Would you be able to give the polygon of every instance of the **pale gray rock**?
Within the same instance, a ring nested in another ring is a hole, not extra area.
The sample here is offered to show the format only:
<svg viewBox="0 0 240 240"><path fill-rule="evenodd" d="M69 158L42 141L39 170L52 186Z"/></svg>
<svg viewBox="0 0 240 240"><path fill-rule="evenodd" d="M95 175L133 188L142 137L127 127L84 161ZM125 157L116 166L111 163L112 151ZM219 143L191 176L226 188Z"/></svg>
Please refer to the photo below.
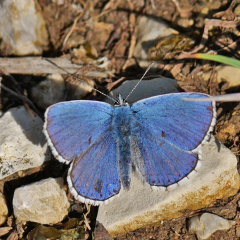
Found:
<svg viewBox="0 0 240 240"><path fill-rule="evenodd" d="M149 62L145 60L149 57L147 53L149 48L153 46L154 40L155 40L160 37L164 37L169 36L173 34L177 34L179 33L175 30L171 28L165 23L161 20L156 18L143 16L140 20L138 25L138 29L137 38L138 40L134 50L134 56L137 60L139 64L141 67L145 67L149 66Z"/></svg>
<svg viewBox="0 0 240 240"><path fill-rule="evenodd" d="M38 105L40 107L44 109L45 109L51 105L64 100L64 97L66 93L66 85L64 80L61 74L51 74L46 77L46 79L42 81L34 87L32 88L31 93L32 97Z"/></svg>
<svg viewBox="0 0 240 240"><path fill-rule="evenodd" d="M82 98L92 91L92 87L94 86L94 82L90 80L89 80L88 84L91 86L87 86L89 85L83 83L76 79L71 82L70 84L66 83L66 82L60 74L51 74L47 76L45 80L41 81L37 86L33 87L31 91L31 95L38 105L40 107L44 109L45 109L51 105L63 101L65 101L67 96L70 96L72 100L73 99L80 99Z"/></svg>
<svg viewBox="0 0 240 240"><path fill-rule="evenodd" d="M135 102L144 98L145 98L162 94L178 92L178 86L176 80L169 78L164 77L162 78L156 78L149 80L144 80L140 83L127 100L128 103L131 104ZM110 96L114 98L114 99L118 99L118 95L121 94L124 100L127 97L131 90L135 87L139 80L140 79L137 80L125 81L122 85L110 92ZM107 98L106 97L105 102L112 104L114 102Z"/></svg>
<svg viewBox="0 0 240 240"><path fill-rule="evenodd" d="M209 238L212 234L218 230L227 230L231 228L232 226L236 224L236 222L231 220L228 220L214 214L208 213L204 213L200 216L197 216L190 218L188 224L189 232L194 233L196 234L199 240L204 240Z"/></svg>
<svg viewBox="0 0 240 240"><path fill-rule="evenodd" d="M67 198L66 194L63 188L63 179L61 178L56 179L48 178L16 189L14 193L13 202L14 216L20 221L30 221L39 223L44 224L55 224L63 220L68 213L68 209L70 205Z"/></svg>
<svg viewBox="0 0 240 240"><path fill-rule="evenodd" d="M0 191L0 226L5 223L8 217L8 209L5 197Z"/></svg>
<svg viewBox="0 0 240 240"><path fill-rule="evenodd" d="M2 47L6 49L8 55L11 54L22 56L25 55L40 55L44 49L48 46L48 35L45 24L42 14L40 10L36 8L34 0L23 0L19 1L11 0L1 0L0 15L0 36Z"/></svg>
<svg viewBox="0 0 240 240"><path fill-rule="evenodd" d="M16 172L40 166L46 161L50 159L50 153L47 149L46 139L42 132L43 122L37 115L30 114L23 106L18 108L13 108L9 110L3 115L0 118L0 180Z"/></svg>
<svg viewBox="0 0 240 240"><path fill-rule="evenodd" d="M153 190L150 186L143 184L141 180L133 174L130 189L129 191L121 190L119 195L104 205L100 206L97 218L98 222L102 223L109 233L113 236L117 234L125 234L130 231L133 231L137 229L151 226L161 222L161 220L179 218L186 209L194 210L206 207L212 205L218 199L226 198L236 194L240 186L240 179L237 170L237 160L234 154L220 143L217 139L211 136L211 140L202 147L202 159L198 163L195 170L190 173L187 178L183 179L176 184L170 186L166 189L161 187Z"/></svg>

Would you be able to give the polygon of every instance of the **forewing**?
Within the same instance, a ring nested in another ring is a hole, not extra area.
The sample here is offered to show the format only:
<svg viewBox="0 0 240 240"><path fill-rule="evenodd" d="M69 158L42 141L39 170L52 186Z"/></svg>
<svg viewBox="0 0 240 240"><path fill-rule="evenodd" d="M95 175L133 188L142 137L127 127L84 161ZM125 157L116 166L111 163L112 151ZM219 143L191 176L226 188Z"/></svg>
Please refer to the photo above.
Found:
<svg viewBox="0 0 240 240"><path fill-rule="evenodd" d="M106 135L108 130L111 126L113 107L108 104L96 101L89 101L81 100L79 101L72 101L59 103L51 106L45 111L45 117L44 132L47 138L48 143L54 155L59 161L67 163L76 158L86 149L88 148L90 144L96 141L101 137Z"/></svg>
<svg viewBox="0 0 240 240"><path fill-rule="evenodd" d="M131 108L133 112L134 118L132 130L132 150L133 162L142 177L152 186L168 186L179 181L188 175L196 166L201 143L206 140L215 123L215 110L214 103L210 102L195 102L182 100L182 98L205 98L209 95L194 93L180 93L178 94L170 94L158 96L142 100L134 104Z"/></svg>
<svg viewBox="0 0 240 240"><path fill-rule="evenodd" d="M116 144L113 137L112 131L108 130L105 136L100 137L96 143L91 144L91 146L74 160L69 170L68 181L71 191L75 197L77 199L83 202L95 205L99 205L115 195L120 191L121 185L119 175L117 169L117 157Z"/></svg>
<svg viewBox="0 0 240 240"><path fill-rule="evenodd" d="M195 149L207 138L215 123L215 103L210 101L206 102L186 101L181 98L207 98L209 95L198 93L177 93L173 94L169 94L152 97L140 101L134 104L131 108L134 114L136 120L140 125L143 128L149 129L153 134L160 137L182 149L190 151Z"/></svg>

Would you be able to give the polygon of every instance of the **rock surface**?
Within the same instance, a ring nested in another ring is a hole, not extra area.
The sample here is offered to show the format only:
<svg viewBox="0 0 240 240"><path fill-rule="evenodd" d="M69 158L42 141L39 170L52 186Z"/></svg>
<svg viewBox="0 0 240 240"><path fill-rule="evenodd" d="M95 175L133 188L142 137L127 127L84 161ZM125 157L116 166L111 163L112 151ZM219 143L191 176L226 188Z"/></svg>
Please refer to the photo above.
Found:
<svg viewBox="0 0 240 240"><path fill-rule="evenodd" d="M237 171L237 161L235 155L228 149L222 145L213 136L208 144L203 145L203 150L201 164L198 164L196 170L191 173L177 184L171 185L166 191L164 187L157 190L153 190L148 186L143 184L142 181L133 174L130 190L120 192L119 197L117 197L105 205L100 206L97 219L107 230L112 235L121 234L141 228L152 226L164 219L171 219L180 217L183 211L187 209L194 210L206 207L212 204L218 199L226 198L233 195L238 191L240 184L239 175Z"/></svg>
<svg viewBox="0 0 240 240"><path fill-rule="evenodd" d="M178 92L178 86L176 80L169 78L164 77L162 78L156 78L149 80L145 80L141 81L141 82L127 100L128 103L131 104L135 102L144 98L145 98L162 94ZM130 81L125 81L122 85L110 92L110 96L114 98L114 99L118 99L118 95L121 94L124 99L125 99L132 89L135 87L139 80L132 80ZM106 97L105 102L112 104L114 102L107 98Z"/></svg>
<svg viewBox="0 0 240 240"><path fill-rule="evenodd" d="M6 200L3 194L0 191L0 225L4 224L8 217L8 209L7 205Z"/></svg>
<svg viewBox="0 0 240 240"><path fill-rule="evenodd" d="M16 218L20 221L30 221L39 223L44 224L54 224L62 221L64 217L68 214L68 209L70 206L65 192L63 189L63 179L61 178L56 179L48 178L35 183L24 186L16 189L14 193L13 202L14 214Z"/></svg>
<svg viewBox="0 0 240 240"><path fill-rule="evenodd" d="M43 122L38 116L34 116L27 111L24 107L13 108L6 112L0 119L0 180L18 171L36 167L41 166L43 162L50 159L50 153L47 149L46 139L42 132Z"/></svg>
<svg viewBox="0 0 240 240"><path fill-rule="evenodd" d="M240 69L238 68L226 65L220 65L213 69L216 71L216 79L218 83L221 83L222 81L226 81L228 85L227 88L235 87L239 87L240 85L239 77L240 73ZM209 81L209 80L211 76L212 72L208 72L203 74L203 77L205 81ZM200 74L202 74L201 72Z"/></svg>
<svg viewBox="0 0 240 240"><path fill-rule="evenodd" d="M138 40L134 50L134 56L137 60L140 66L143 67L147 67L149 64L149 62L145 60L148 58L148 49L153 46L153 45L158 37L165 37L174 34L175 34L179 33L175 30L171 28L165 23L159 19L150 17L148 17L142 16L140 20L138 26L138 34L137 32L138 37L137 38Z"/></svg>
<svg viewBox="0 0 240 240"><path fill-rule="evenodd" d="M61 74L52 74L47 76L45 80L41 81L41 82L32 88L31 93L32 96L35 100L39 107L45 109L51 105L61 101L64 101L65 91L66 91L65 82Z"/></svg>
<svg viewBox="0 0 240 240"><path fill-rule="evenodd" d="M31 93L31 94L33 98L37 102L38 106L44 109L45 109L51 105L59 102L67 100L70 98L70 100L75 99L80 99L84 97L84 96L92 91L92 89L90 86L94 87L94 82L91 80L88 81L89 87L88 85L83 83L78 80L75 80L69 84L68 86L66 82L60 74L51 74L47 76L45 80L41 81L38 85L32 88Z"/></svg>
<svg viewBox="0 0 240 240"><path fill-rule="evenodd" d="M4 49L6 55L12 54L21 56L26 55L40 55L47 46L48 44L48 35L45 24L42 14L40 10L36 8L34 0L23 0L19 1L11 0L1 0L0 15L1 22L0 25L0 39L2 40L1 45L1 49Z"/></svg>
<svg viewBox="0 0 240 240"><path fill-rule="evenodd" d="M196 234L199 240L201 240L208 239L212 234L218 230L227 230L231 228L232 226L236 224L236 222L234 221L228 220L216 215L208 213L204 213L200 216L197 216L190 218L188 224L189 232L193 233L197 233Z"/></svg>

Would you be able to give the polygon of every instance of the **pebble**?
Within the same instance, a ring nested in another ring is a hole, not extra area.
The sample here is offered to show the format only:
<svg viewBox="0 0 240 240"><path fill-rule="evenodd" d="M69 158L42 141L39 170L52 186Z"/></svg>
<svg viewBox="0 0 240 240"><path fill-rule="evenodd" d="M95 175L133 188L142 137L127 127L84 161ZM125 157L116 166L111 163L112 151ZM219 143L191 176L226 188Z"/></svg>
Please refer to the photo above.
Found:
<svg viewBox="0 0 240 240"><path fill-rule="evenodd" d="M138 62L141 67L145 67L149 65L149 62L147 61L148 55L148 51L154 44L156 39L160 37L164 37L168 36L179 33L175 30L171 28L165 23L161 20L156 18L143 16L140 20L138 25L137 42L134 51L134 56L137 60Z"/></svg>
<svg viewBox="0 0 240 240"><path fill-rule="evenodd" d="M92 87L94 86L94 82L91 80L88 81L89 86L77 80L72 81L71 84L66 83L66 82L60 74L51 74L46 77L46 79L42 81L34 87L32 88L31 93L32 96L35 101L38 105L40 108L45 109L51 105L69 99L69 100L76 99L80 99L82 98L92 91Z"/></svg>
<svg viewBox="0 0 240 240"><path fill-rule="evenodd" d="M1 21L0 28L1 49L5 49L4 50L5 55L15 55L19 56L30 55L41 55L43 51L47 48L48 44L48 35L45 23L40 8L37 8L34 0L23 0L19 1L11 0L1 0L0 17Z"/></svg>
<svg viewBox="0 0 240 240"><path fill-rule="evenodd" d="M222 83L220 82L225 81L228 83L228 88L235 87L239 87L240 85L239 77L240 73L240 69L238 68L226 65L220 65L215 68L216 74L216 79L218 83ZM205 73L200 72L199 75L203 76L203 78L205 81L209 81L212 71L209 71Z"/></svg>
<svg viewBox="0 0 240 240"><path fill-rule="evenodd" d="M48 178L16 189L14 193L13 202L14 216L20 221L30 221L39 223L44 224L55 224L62 221L68 213L68 209L70 206L65 192L63 188L63 179L61 178L56 179L52 178Z"/></svg>
<svg viewBox="0 0 240 240"><path fill-rule="evenodd" d="M31 89L31 94L37 105L43 109L45 109L51 105L64 100L65 92L66 91L65 82L61 74L52 74L47 76L45 80L41 81L41 82Z"/></svg>
<svg viewBox="0 0 240 240"><path fill-rule="evenodd" d="M4 224L6 221L8 217L8 209L5 197L0 191L0 226Z"/></svg>
<svg viewBox="0 0 240 240"><path fill-rule="evenodd" d="M234 13L238 18L240 15L240 5L237 5L235 9L234 8Z"/></svg>
<svg viewBox="0 0 240 240"><path fill-rule="evenodd" d="M149 80L142 80L141 82L127 100L128 103L131 104L141 99L149 97L167 93L172 92L170 93L178 92L178 85L176 81L176 80L169 78L164 77L162 78L156 78ZM120 86L109 93L112 98L117 99L119 94L121 94L124 99L125 99L131 90L135 87L139 80L140 79L135 79L137 80L126 81ZM109 99L105 97L105 102L106 102L110 104L114 103Z"/></svg>
<svg viewBox="0 0 240 240"><path fill-rule="evenodd" d="M30 114L23 106L16 108L12 108L5 113L0 119L0 180L14 173L19 171L41 166L44 162L50 159L50 152L47 148L46 139L42 132L43 122L41 118L36 115Z"/></svg>
<svg viewBox="0 0 240 240"><path fill-rule="evenodd" d="M219 230L227 230L231 228L232 226L236 224L236 222L234 221L225 219L217 215L216 215L209 213L204 213L200 216L195 216L189 219L188 224L188 228L190 233L195 233L197 236L199 240L204 240L209 238L215 232Z"/></svg>

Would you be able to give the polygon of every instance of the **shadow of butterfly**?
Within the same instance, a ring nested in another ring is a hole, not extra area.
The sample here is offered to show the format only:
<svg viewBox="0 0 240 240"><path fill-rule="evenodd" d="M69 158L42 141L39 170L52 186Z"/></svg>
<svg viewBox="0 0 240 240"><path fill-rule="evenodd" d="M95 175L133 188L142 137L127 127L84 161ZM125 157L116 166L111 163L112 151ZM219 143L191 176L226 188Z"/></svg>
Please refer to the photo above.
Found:
<svg viewBox="0 0 240 240"><path fill-rule="evenodd" d="M152 187L165 187L178 182L194 170L201 153L201 145L207 141L215 123L215 101L186 101L186 99L208 99L210 95L199 93L172 93L151 97L138 101L131 106L119 96L118 103L113 106L99 101L81 100L61 102L51 106L45 112L44 132L53 154L59 161L67 164L71 163L67 179L70 190L75 198L82 202L95 205L105 203L119 193L121 188L129 190L133 165L141 179L142 179Z"/></svg>

